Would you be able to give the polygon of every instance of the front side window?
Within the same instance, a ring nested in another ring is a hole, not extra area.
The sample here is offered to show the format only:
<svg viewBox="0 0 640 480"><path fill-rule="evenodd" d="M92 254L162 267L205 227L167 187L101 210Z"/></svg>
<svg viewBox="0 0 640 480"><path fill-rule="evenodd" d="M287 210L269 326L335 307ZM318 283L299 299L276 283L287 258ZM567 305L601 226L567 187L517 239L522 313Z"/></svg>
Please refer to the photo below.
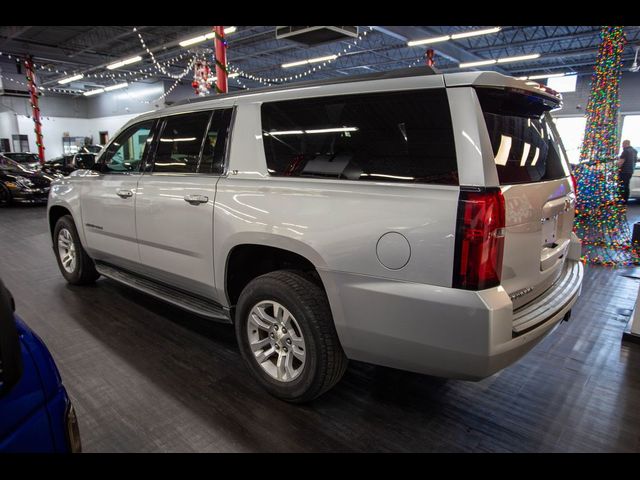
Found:
<svg viewBox="0 0 640 480"><path fill-rule="evenodd" d="M150 144L152 139L150 135L154 123L153 119L130 127L116 138L107 148L101 158L101 163L105 172L110 173L122 173L135 172L139 171L144 155Z"/></svg>
<svg viewBox="0 0 640 480"><path fill-rule="evenodd" d="M271 175L370 181L424 183L458 185L458 176L452 125L447 97L444 88L401 92L349 95L267 103L262 105L262 123L264 144L268 170Z"/></svg>

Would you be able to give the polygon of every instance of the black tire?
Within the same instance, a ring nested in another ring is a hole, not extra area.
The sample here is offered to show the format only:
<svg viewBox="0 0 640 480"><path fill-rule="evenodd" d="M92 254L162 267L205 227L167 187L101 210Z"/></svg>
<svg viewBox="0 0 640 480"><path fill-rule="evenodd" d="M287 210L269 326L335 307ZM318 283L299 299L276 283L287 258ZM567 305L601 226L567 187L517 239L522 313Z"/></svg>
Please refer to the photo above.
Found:
<svg viewBox="0 0 640 480"><path fill-rule="evenodd" d="M12 195L10 191L4 184L0 182L0 206L5 205L10 205L12 201Z"/></svg>
<svg viewBox="0 0 640 480"><path fill-rule="evenodd" d="M310 401L332 388L342 377L346 369L348 361L341 346L335 329L329 304L324 290L305 276L302 272L281 270L263 275L252 280L243 290L238 301L235 318L235 328L237 340L244 360L255 377L264 388L277 398L294 403L301 403ZM297 377L289 381L282 381L272 377L261 367L251 349L248 334L248 319L251 311L256 305L265 300L273 300L281 304L292 314L300 329L305 343L305 363Z"/></svg>
<svg viewBox="0 0 640 480"><path fill-rule="evenodd" d="M69 215L64 215L56 223L53 236L53 247L60 271L68 283L75 285L84 285L94 283L100 275L96 270L93 260L88 255L81 244L73 218ZM62 263L58 248L58 243L59 235L62 229L66 229L71 235L76 254L75 266L70 273L65 268Z"/></svg>

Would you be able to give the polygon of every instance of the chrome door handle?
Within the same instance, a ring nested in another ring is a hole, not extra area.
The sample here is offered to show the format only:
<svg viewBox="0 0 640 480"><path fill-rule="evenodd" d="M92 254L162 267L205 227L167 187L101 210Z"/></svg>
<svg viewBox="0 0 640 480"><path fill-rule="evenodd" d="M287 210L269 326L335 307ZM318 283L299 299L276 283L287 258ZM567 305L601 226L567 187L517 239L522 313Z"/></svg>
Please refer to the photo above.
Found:
<svg viewBox="0 0 640 480"><path fill-rule="evenodd" d="M203 195L184 195L184 200L189 203L195 205L208 202L208 197Z"/></svg>
<svg viewBox="0 0 640 480"><path fill-rule="evenodd" d="M133 192L129 190L118 190L116 194L122 198L129 198L133 196Z"/></svg>

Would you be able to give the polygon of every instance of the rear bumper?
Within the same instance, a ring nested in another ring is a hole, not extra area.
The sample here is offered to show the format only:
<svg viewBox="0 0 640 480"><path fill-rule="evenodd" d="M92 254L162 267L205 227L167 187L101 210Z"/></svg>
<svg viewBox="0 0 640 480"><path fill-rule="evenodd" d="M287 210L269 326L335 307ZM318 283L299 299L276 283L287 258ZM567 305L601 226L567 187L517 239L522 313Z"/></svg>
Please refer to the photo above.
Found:
<svg viewBox="0 0 640 480"><path fill-rule="evenodd" d="M343 348L349 358L395 368L444 377L477 380L487 377L518 360L532 348L564 318L579 297L584 268L580 262L567 260L563 274L549 290L535 301L514 312L511 300L503 287L498 287L476 292L326 271L320 273L328 292L335 323ZM515 331L517 321L526 309L528 326L525 330ZM551 298L556 300L550 308L547 301ZM571 281L563 283L570 275Z"/></svg>

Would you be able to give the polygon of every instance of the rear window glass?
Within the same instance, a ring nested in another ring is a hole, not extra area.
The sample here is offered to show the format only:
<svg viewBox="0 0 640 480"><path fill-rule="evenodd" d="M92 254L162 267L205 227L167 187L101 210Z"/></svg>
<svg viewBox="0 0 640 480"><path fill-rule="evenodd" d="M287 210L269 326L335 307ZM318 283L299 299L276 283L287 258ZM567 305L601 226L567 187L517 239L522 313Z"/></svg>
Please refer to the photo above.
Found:
<svg viewBox="0 0 640 480"><path fill-rule="evenodd" d="M487 88L477 88L476 90L483 112L491 142L500 183L504 185L508 184L531 183L559 179L569 175L568 165L559 145L559 140L548 111L556 106L545 98L522 91Z"/></svg>
<svg viewBox="0 0 640 480"><path fill-rule="evenodd" d="M445 89L348 95L267 103L262 105L262 127L268 169L270 175L372 181L447 184L458 185L457 165L449 107Z"/></svg>

